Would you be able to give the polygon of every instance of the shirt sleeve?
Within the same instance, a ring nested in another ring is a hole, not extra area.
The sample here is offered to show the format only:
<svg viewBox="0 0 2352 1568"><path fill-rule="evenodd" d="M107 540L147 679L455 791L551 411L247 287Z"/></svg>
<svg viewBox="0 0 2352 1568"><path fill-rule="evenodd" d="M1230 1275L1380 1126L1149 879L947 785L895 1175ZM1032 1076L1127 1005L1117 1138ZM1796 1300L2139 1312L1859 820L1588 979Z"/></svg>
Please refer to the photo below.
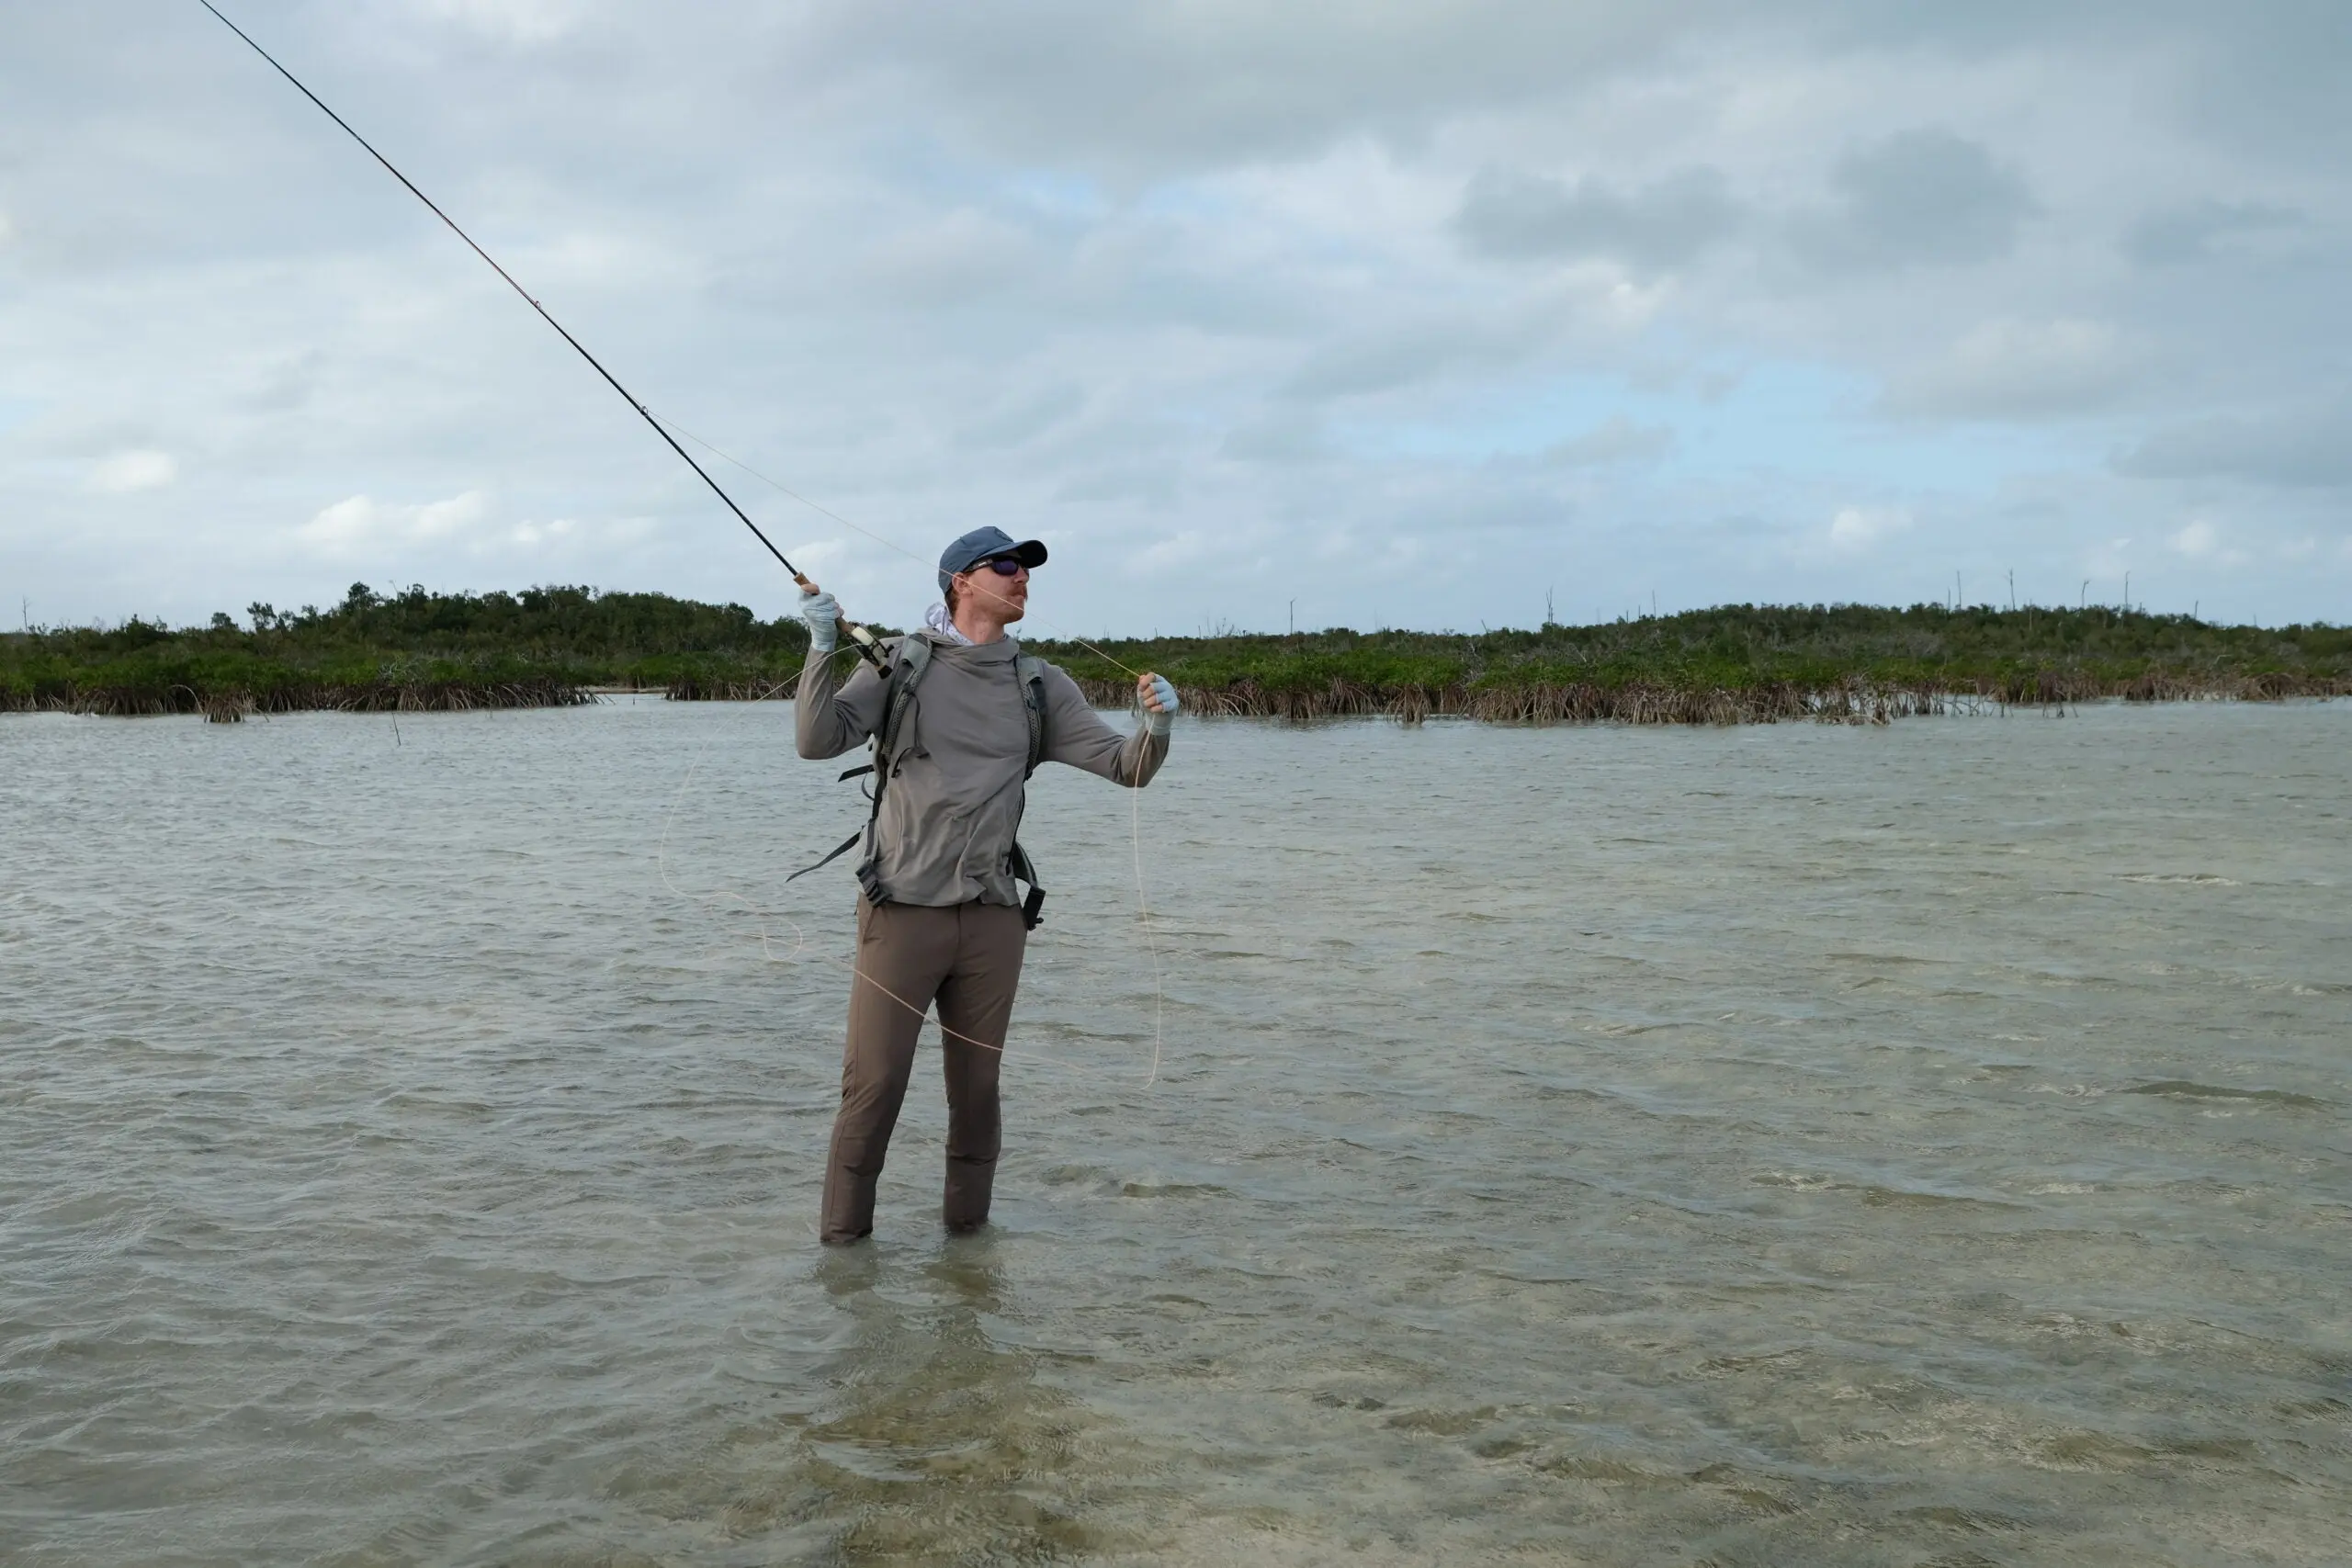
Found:
<svg viewBox="0 0 2352 1568"><path fill-rule="evenodd" d="M806 659L796 697L796 745L802 759L834 758L866 740L881 723L888 687L874 667L861 659L846 684L836 682L834 655L811 652Z"/></svg>
<svg viewBox="0 0 2352 1568"><path fill-rule="evenodd" d="M1147 717L1138 716L1136 730L1124 738L1096 712L1072 677L1050 664L1046 671L1046 740L1043 760L1072 765L1127 787L1143 787L1155 775L1169 752L1169 737L1152 734Z"/></svg>

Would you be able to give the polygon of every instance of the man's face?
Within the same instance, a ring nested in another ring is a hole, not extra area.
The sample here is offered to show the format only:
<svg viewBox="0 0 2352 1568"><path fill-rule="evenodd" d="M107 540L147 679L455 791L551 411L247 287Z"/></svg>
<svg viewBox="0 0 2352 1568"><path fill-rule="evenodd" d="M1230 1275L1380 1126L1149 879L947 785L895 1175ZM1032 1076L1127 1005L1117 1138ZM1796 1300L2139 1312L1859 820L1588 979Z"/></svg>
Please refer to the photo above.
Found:
<svg viewBox="0 0 2352 1568"><path fill-rule="evenodd" d="M983 562L957 577L959 596L974 595L976 603L1009 624L1023 618L1029 585L1029 569L1011 560L1006 561L1016 569L1011 576L1000 574L993 562Z"/></svg>

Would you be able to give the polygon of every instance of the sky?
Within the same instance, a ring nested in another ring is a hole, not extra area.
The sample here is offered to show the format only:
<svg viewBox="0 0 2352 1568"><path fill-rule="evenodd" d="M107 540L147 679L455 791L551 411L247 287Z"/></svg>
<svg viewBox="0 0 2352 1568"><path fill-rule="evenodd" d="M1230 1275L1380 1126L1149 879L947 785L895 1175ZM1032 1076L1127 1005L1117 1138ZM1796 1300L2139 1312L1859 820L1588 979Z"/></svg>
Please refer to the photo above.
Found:
<svg viewBox="0 0 2352 1568"><path fill-rule="evenodd" d="M865 532L713 457L712 473L851 615L905 626L936 596L931 565L948 538L984 523L1048 543L1031 624L1067 636L1385 626L1467 631L1736 603L2122 603L2265 625L2352 616L2352 10L2337 1L1918 5L1881 0L1033 0L920 7L855 0L220 0L224 9L451 213L650 409ZM493 273L195 0L0 6L0 608L22 625L79 624L337 602L352 582L458 592L575 582L790 609L790 581L683 463Z"/></svg>

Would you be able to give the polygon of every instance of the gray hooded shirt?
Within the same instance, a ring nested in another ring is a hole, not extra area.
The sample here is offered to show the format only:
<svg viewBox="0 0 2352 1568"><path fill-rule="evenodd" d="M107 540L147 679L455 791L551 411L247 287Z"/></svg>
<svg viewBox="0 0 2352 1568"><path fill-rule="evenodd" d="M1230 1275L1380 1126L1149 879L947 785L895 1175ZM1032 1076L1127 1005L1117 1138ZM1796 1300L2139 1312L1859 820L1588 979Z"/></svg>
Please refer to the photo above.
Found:
<svg viewBox="0 0 2352 1568"><path fill-rule="evenodd" d="M919 631L933 650L899 728L898 763L862 850L875 863L880 887L891 901L922 906L949 906L972 901L1019 906L1008 862L1023 810L1029 724L1017 674L1019 645L1010 637L973 647ZM1040 761L1066 762L1131 788L1148 784L1167 754L1169 740L1146 718L1124 739L1095 712L1071 677L1048 663L1045 675L1045 743ZM865 741L882 723L888 682L864 662L845 684L836 682L831 656L812 656L804 663L796 703L797 749L804 759L835 758Z"/></svg>

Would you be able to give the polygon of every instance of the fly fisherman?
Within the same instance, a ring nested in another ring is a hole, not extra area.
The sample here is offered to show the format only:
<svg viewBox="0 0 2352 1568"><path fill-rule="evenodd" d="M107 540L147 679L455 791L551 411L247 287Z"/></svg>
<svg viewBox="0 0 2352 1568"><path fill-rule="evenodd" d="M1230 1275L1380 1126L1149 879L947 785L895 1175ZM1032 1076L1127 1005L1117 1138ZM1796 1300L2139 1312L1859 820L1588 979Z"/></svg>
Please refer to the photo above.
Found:
<svg viewBox="0 0 2352 1568"><path fill-rule="evenodd" d="M1031 571L1047 559L1046 546L984 526L958 537L940 558L941 604L921 630L891 643L888 673L862 664L844 686L833 675L840 609L829 592L805 592L800 607L811 637L796 701L797 750L804 759L833 758L871 739L876 807L866 828L833 853L862 845L856 945L840 1107L828 1156L820 1223L824 1243L853 1243L871 1234L877 1180L913 1066L918 1031L934 1001L939 1013L949 1115L943 1216L950 1231L974 1231L987 1221L1000 1143L999 1069L1026 942L1045 897L1017 840L1027 776L1040 761L1061 761L1132 788L1148 784L1165 758L1178 695L1162 676L1139 676L1140 726L1125 739L1097 716L1074 681L1057 667L1023 654L1005 628L1023 617Z"/></svg>

